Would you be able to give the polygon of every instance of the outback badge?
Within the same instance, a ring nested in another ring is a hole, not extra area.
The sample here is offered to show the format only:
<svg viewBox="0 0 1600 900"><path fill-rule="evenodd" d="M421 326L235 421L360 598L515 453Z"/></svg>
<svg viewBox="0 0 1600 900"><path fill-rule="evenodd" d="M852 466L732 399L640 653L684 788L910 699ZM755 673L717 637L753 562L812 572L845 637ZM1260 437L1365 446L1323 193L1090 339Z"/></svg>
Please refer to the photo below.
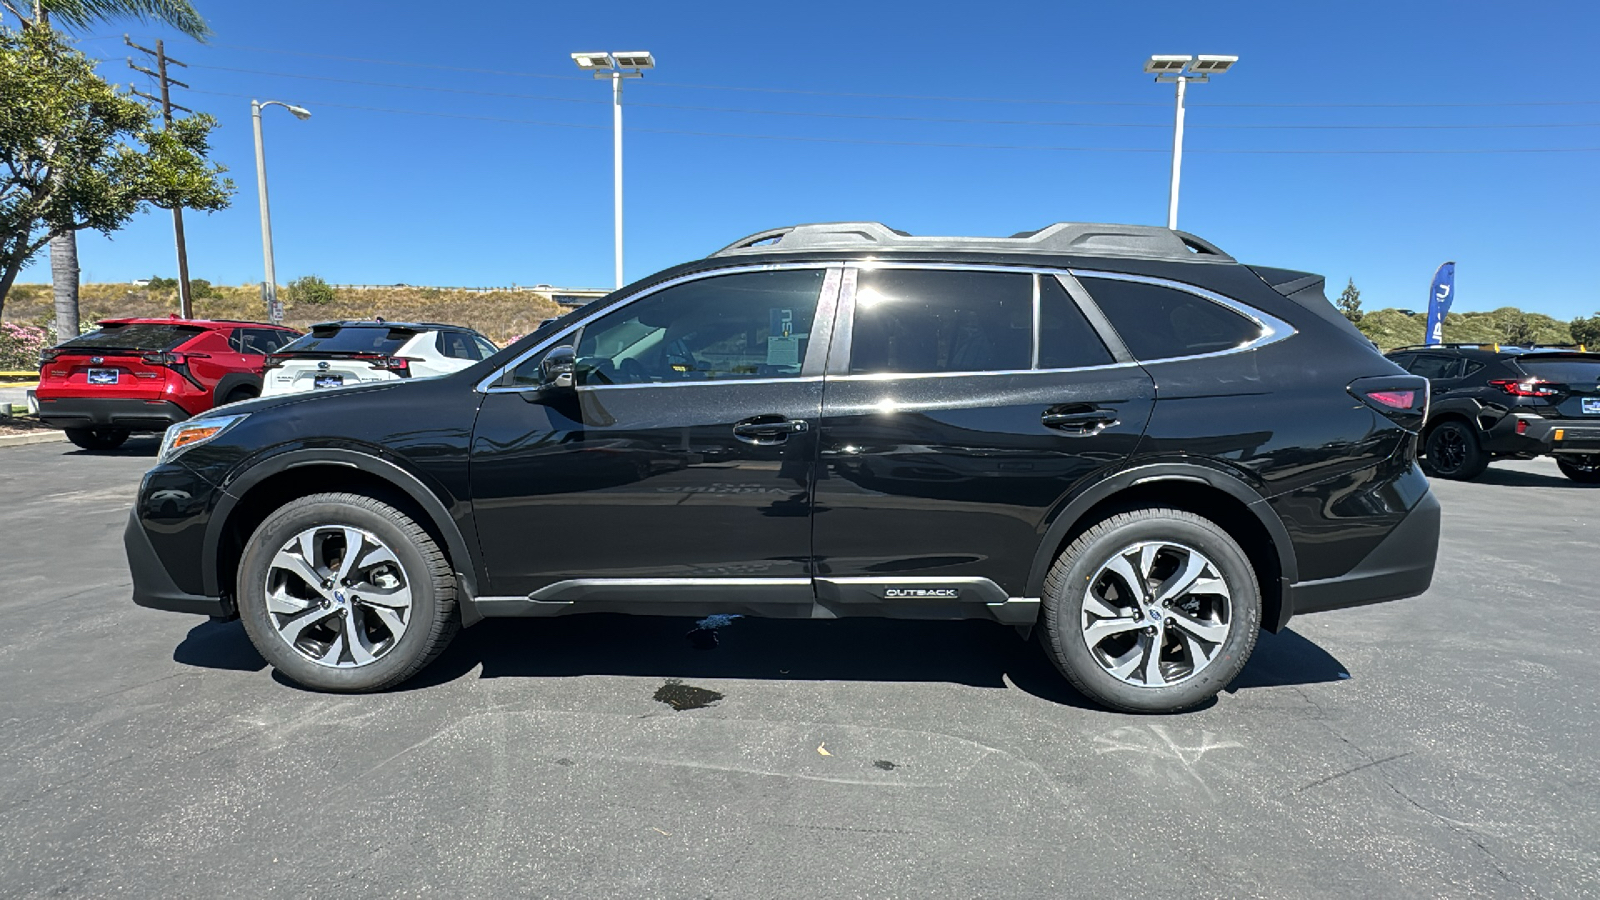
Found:
<svg viewBox="0 0 1600 900"><path fill-rule="evenodd" d="M885 588L884 599L959 599L961 589L954 587L928 588L894 587Z"/></svg>

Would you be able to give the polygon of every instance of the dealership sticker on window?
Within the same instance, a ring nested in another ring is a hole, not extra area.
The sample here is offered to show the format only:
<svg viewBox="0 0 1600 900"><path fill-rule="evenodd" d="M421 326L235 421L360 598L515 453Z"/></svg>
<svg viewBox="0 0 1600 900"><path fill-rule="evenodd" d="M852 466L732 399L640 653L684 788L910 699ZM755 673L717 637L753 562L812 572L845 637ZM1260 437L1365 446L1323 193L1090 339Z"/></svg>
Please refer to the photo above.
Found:
<svg viewBox="0 0 1600 900"><path fill-rule="evenodd" d="M768 338L766 364L774 366L792 366L799 365L799 337L794 335L787 336L773 335Z"/></svg>

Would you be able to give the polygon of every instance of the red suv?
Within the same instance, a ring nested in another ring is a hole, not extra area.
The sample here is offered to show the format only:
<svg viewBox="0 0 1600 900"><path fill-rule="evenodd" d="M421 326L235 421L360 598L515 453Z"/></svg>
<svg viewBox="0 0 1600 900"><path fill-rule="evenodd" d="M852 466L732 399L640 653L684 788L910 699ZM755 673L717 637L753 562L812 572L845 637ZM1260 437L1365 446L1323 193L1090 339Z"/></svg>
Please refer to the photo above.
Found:
<svg viewBox="0 0 1600 900"><path fill-rule="evenodd" d="M122 444L133 431L157 432L215 406L260 396L266 356L299 336L299 332L281 326L244 322L182 319L174 316L162 319L109 319L100 321L97 329L43 351L37 398L39 418L48 425L64 429L72 443L90 450L110 450Z"/></svg>

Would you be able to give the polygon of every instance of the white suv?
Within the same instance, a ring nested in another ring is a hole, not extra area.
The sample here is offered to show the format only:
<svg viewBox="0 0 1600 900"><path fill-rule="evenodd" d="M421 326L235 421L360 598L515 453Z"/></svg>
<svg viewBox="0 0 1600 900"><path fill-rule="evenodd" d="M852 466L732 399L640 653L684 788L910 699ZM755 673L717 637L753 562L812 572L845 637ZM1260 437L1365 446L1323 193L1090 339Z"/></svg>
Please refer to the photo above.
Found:
<svg viewBox="0 0 1600 900"><path fill-rule="evenodd" d="M496 345L471 329L443 324L386 322L380 319L369 321L347 321L315 324L309 333L280 348L268 358L261 395L269 396L406 378L422 378L457 372L497 352Z"/></svg>

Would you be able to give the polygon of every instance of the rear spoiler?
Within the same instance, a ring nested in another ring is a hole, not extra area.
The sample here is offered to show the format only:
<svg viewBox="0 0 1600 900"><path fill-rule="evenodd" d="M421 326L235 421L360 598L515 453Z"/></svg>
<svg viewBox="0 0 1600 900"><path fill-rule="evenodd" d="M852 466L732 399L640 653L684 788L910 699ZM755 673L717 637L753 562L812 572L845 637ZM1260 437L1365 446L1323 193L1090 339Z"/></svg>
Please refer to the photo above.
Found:
<svg viewBox="0 0 1600 900"><path fill-rule="evenodd" d="M1260 266L1245 266L1277 292L1347 335L1360 341L1363 346L1376 350L1377 346L1354 326L1325 296L1325 277L1313 273Z"/></svg>

